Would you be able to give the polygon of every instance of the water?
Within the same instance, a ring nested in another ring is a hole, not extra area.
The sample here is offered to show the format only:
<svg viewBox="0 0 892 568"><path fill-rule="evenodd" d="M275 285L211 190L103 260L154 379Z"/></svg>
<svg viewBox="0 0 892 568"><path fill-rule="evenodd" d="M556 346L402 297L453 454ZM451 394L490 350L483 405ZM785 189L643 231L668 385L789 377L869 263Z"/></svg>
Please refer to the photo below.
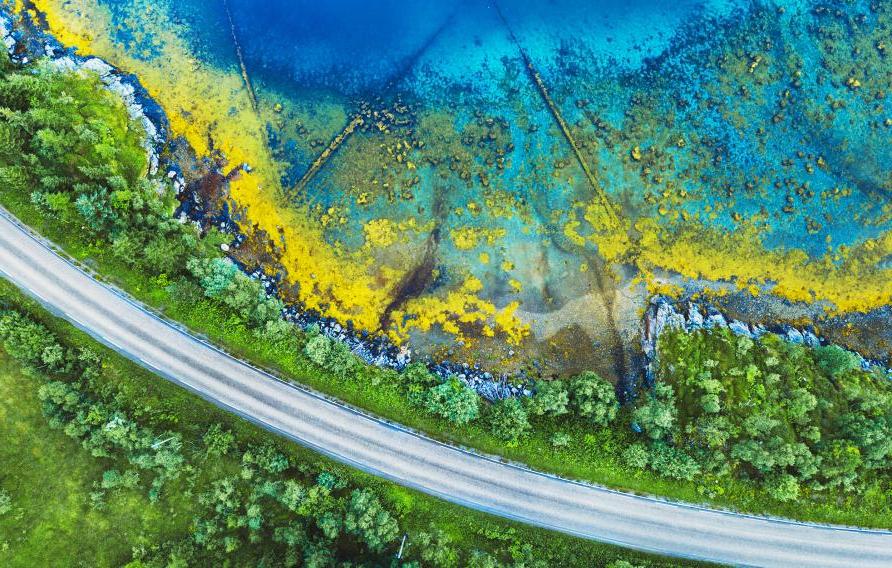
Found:
<svg viewBox="0 0 892 568"><path fill-rule="evenodd" d="M279 187L266 190L276 207L297 211L345 266L357 266L374 298L354 301L336 285L302 283L301 298L325 310L355 314L356 320L432 351L454 345L456 338L493 360L507 361L505 341L556 368L623 367L620 345L633 333L641 296L634 277L678 273L777 288L786 298L823 300L868 311L889 301L885 246L870 244L891 231L892 114L886 101L891 67L882 29L891 19L888 3L838 2L825 9L797 1L759 3L734 1L627 2L484 0L417 2L190 0L156 5L194 56L208 66L239 74L236 41L268 131L264 141L280 166ZM151 30L158 12L133 10L131 2L104 2L112 8L118 43L149 62L159 58ZM357 116L363 123L325 151ZM245 202L249 219L257 205Z"/></svg>

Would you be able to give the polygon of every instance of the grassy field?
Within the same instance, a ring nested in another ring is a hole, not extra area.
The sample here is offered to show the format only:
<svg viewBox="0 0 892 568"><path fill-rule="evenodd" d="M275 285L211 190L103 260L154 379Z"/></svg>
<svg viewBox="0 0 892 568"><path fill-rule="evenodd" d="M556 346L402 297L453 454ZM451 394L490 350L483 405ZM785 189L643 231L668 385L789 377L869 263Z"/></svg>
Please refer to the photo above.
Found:
<svg viewBox="0 0 892 568"><path fill-rule="evenodd" d="M302 352L303 337L295 337L290 349L261 340L216 302L202 296L182 297L174 292L167 278L149 278L115 258L103 243L86 241L81 234L44 218L22 194L0 187L0 202L24 222L61 247L66 253L94 271L105 281L119 287L166 316L183 324L199 335L206 337L236 356L250 361L285 379L306 385L377 415L401 423L438 439L463 445L570 478L603 484L621 490L760 514L769 514L802 520L870 527L892 527L892 511L865 501L855 508L834 501L781 503L771 498L753 485L729 479L721 479L721 492L698 483L667 479L644 470L631 470L621 461L620 452L636 438L632 432L617 428L597 429L578 421L537 419L532 432L516 445L510 446L492 435L485 426L474 423L460 427L422 412L408 401L398 385L376 379L377 369L364 367L356 378L342 380L312 364ZM567 432L573 441L567 448L554 448L549 441L554 432Z"/></svg>
<svg viewBox="0 0 892 568"><path fill-rule="evenodd" d="M95 458L61 431L48 428L36 392L42 378L27 376L0 351L0 451L0 486L12 496L12 511L0 517L0 564L7 566L117 566L128 561L133 546L145 546L185 533L195 513L196 500L182 480L175 482L158 503L150 503L142 489L122 489L109 494L104 510L98 511L90 507L90 494L110 460ZM458 507L342 466L290 442L274 439L279 449L298 462L336 473L356 485L373 488L398 517L401 528L410 534L435 526L449 534L464 549L500 550L526 542L547 565L574 566L606 565L619 558L645 566L666 566L682 564L508 522ZM21 310L48 327L67 345L86 345L99 352L103 360L103 383L141 423L182 433L186 448L198 446L209 424L218 423L234 432L239 442L258 443L275 437L247 422L222 411L207 402L132 364L62 321L54 318L23 296L7 282L0 279L0 304ZM201 477L214 476L213 468L201 471ZM212 468L230 467L225 462Z"/></svg>

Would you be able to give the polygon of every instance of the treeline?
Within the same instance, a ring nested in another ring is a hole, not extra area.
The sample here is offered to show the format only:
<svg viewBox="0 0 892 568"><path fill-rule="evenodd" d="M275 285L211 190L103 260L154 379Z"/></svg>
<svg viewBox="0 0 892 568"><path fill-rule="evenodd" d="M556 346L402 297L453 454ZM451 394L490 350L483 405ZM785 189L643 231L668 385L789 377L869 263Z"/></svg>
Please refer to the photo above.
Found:
<svg viewBox="0 0 892 568"><path fill-rule="evenodd" d="M0 182L6 191L26 196L45 215L81 234L107 243L110 250L117 259L152 274L176 274L184 272L187 259L220 241L200 239L194 224L178 222L172 215L176 202L164 179L146 177L147 157L142 144L145 133L141 126L131 120L122 101L103 86L95 73L58 70L41 63L20 67L13 66L4 52L0 57Z"/></svg>
<svg viewBox="0 0 892 568"><path fill-rule="evenodd" d="M631 466L651 468L662 474L689 480L697 476L708 483L727 476L755 482L780 501L794 501L804 493L829 498L839 494L882 493L888 490L892 453L892 384L882 369L863 370L859 358L837 346L811 347L792 343L770 334L756 340L720 329L691 332L669 331L659 338L659 375L655 386L641 393L632 412L633 425L642 432L643 441L629 447L624 453Z"/></svg>

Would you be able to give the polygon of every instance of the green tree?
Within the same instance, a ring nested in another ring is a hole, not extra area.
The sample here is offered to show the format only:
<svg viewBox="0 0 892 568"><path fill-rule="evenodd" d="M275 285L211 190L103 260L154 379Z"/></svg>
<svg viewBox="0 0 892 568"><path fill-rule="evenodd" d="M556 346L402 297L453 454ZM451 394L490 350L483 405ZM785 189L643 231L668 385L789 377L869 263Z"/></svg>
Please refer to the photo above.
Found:
<svg viewBox="0 0 892 568"><path fill-rule="evenodd" d="M536 386L536 391L534 396L528 398L527 405L531 414L538 416L546 415L549 416L559 416L569 412L569 393L565 383L560 380L553 380L549 381L537 381Z"/></svg>
<svg viewBox="0 0 892 568"><path fill-rule="evenodd" d="M598 426L607 426L615 417L618 410L618 403L613 385L593 372L585 372L571 380L570 387L573 404L578 414Z"/></svg>
<svg viewBox="0 0 892 568"><path fill-rule="evenodd" d="M383 507L378 499L371 491L357 489L352 492L348 501L344 518L344 526L346 531L357 536L368 545L371 550L379 552L396 539L399 534L399 529L396 521L387 510Z"/></svg>
<svg viewBox="0 0 892 568"><path fill-rule="evenodd" d="M479 397L475 391L453 376L443 383L429 389L425 401L425 408L430 412L459 425L466 424L476 419L479 415Z"/></svg>
<svg viewBox="0 0 892 568"><path fill-rule="evenodd" d="M798 482L792 474L782 473L771 477L766 481L765 486L768 493L777 500L783 502L795 501L800 495L800 487Z"/></svg>
<svg viewBox="0 0 892 568"><path fill-rule="evenodd" d="M671 435L677 425L677 412L674 389L669 385L658 381L651 391L645 392L639 399L639 404L633 413L633 419L647 436L654 440L664 439Z"/></svg>
<svg viewBox="0 0 892 568"><path fill-rule="evenodd" d="M505 442L514 443L530 429L530 425L524 405L515 396L494 403L490 409L487 417L491 432L497 437Z"/></svg>

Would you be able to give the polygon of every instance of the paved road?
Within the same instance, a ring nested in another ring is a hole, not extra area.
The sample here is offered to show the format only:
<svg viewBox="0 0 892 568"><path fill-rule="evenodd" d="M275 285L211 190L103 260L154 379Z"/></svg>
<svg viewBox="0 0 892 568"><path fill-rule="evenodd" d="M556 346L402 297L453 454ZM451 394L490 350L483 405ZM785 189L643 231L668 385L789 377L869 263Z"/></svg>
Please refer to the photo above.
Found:
<svg viewBox="0 0 892 568"><path fill-rule="evenodd" d="M69 264L6 217L0 215L0 271L43 304L108 345L147 368L256 423L350 465L456 503L493 514L587 538L664 554L741 565L782 566L892 567L892 533L817 526L727 513L640 497L567 481L505 464L432 441L277 380L234 359L148 313Z"/></svg>

